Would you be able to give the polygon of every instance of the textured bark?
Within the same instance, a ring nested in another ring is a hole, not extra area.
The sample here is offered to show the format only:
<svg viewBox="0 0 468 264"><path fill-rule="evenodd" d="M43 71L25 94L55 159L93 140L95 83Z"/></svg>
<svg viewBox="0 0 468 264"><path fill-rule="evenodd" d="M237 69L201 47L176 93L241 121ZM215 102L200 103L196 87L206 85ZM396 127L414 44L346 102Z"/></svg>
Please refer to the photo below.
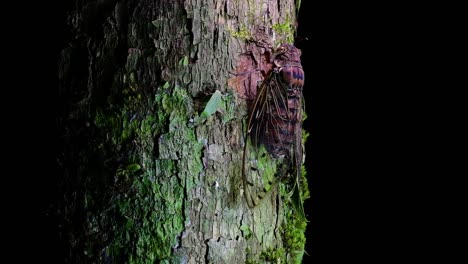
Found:
<svg viewBox="0 0 468 264"><path fill-rule="evenodd" d="M263 41L273 45L291 40L294 29L295 13L294 1L175 0L171 1L154 0L88 1L75 0L67 15L67 23L70 34L66 48L62 49L59 69L61 109L58 120L62 143L58 160L64 177L60 183L63 199L54 207L61 220L61 238L66 247L66 263L257 263L291 263L301 252L293 252L285 241L291 234L286 232L285 221L292 221L276 189L256 208L249 208L244 200L241 175L244 128L248 105L262 76L257 71L250 75L234 76L230 72L244 72L257 68L268 69L263 48L255 44Z"/></svg>

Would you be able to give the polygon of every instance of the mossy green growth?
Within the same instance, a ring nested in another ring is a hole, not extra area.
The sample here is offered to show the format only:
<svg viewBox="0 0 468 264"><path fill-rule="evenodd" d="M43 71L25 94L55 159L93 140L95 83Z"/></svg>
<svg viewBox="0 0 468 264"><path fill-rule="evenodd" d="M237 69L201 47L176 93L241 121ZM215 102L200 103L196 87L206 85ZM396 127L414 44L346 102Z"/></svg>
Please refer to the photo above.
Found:
<svg viewBox="0 0 468 264"><path fill-rule="evenodd" d="M252 38L252 36L249 30L246 26L241 26L238 31L230 30L228 30L228 31L232 37L238 38L245 41L253 39Z"/></svg>
<svg viewBox="0 0 468 264"><path fill-rule="evenodd" d="M288 263L302 263L303 254L306 241L305 232L306 232L307 220L302 216L302 212L298 211L297 207L293 204L295 201L291 199L289 184L280 184L280 194L283 198L283 222L281 228L281 232L283 243L287 256ZM298 190L301 194L302 203L310 196L307 182L305 166L301 166L301 171L302 169L300 184Z"/></svg>
<svg viewBox="0 0 468 264"><path fill-rule="evenodd" d="M223 98L223 109L222 107L223 113L222 120L223 124L225 124L230 121L234 119L237 115L236 106L236 96L233 90L229 88L227 93L223 95L222 100Z"/></svg>
<svg viewBox="0 0 468 264"><path fill-rule="evenodd" d="M245 264L261 264L261 263L251 258L247 258Z"/></svg>
<svg viewBox="0 0 468 264"><path fill-rule="evenodd" d="M291 180L281 184L280 185L279 189L280 195L283 199L283 220L281 228L281 233L284 247L287 258L287 263L302 263L303 254L306 241L305 232L306 232L307 220L302 216L302 212L299 212L297 206L294 205L295 200L291 199L291 187L296 182ZM304 165L301 165L301 179L299 180L300 184L297 191L300 192L301 204L310 197L306 175L306 170ZM302 131L302 144L304 144L309 135L306 131Z"/></svg>
<svg viewBox="0 0 468 264"><path fill-rule="evenodd" d="M280 247L276 248L271 247L263 251L258 255L254 256L250 255L250 251L246 250L246 264L254 264L277 263L282 264L282 263L286 264L286 256L285 249Z"/></svg>
<svg viewBox="0 0 468 264"><path fill-rule="evenodd" d="M245 250L246 259L245 264L261 264L258 260L258 256L255 256L251 254L251 251L249 247L246 247Z"/></svg>
<svg viewBox="0 0 468 264"><path fill-rule="evenodd" d="M249 226L244 224L240 226L240 231L241 229L244 238L246 239L250 239L252 236L252 232L249 227Z"/></svg>
<svg viewBox="0 0 468 264"><path fill-rule="evenodd" d="M269 248L265 251L262 251L259 258L272 263L285 263L285 252L283 248Z"/></svg>
<svg viewBox="0 0 468 264"><path fill-rule="evenodd" d="M306 230L307 222L293 214L292 215L291 211L285 213L285 217L286 219L282 226L282 235L284 246L288 255L288 263L294 263L298 264L302 263L302 259L303 257L306 240L305 234Z"/></svg>
<svg viewBox="0 0 468 264"><path fill-rule="evenodd" d="M188 127L190 112L190 97L182 87L167 82L153 98L138 101L126 96L122 107L96 111L94 122L107 139L107 143L113 146L115 152L124 156L129 163L115 170L115 178L123 187L113 198L114 208L111 212L114 219L112 239L109 246L104 249L104 254L115 263L172 263L172 251L177 245L184 226L183 200L185 195L185 190L189 190L202 169L201 156L203 144L198 142L193 127ZM159 154L154 152L155 145L158 145Z"/></svg>
<svg viewBox="0 0 468 264"><path fill-rule="evenodd" d="M275 176L277 169L277 162L271 158L268 152L264 146L262 145L257 151L257 168L261 173L262 177L263 187L265 191L269 191L274 183L275 183L276 176Z"/></svg>
<svg viewBox="0 0 468 264"><path fill-rule="evenodd" d="M249 173L254 174L259 173L260 177L251 175L251 179L258 190L268 192L271 188L276 182L277 163L281 163L271 158L267 150L264 145L254 146L250 143L251 139L249 137L248 142L250 151L247 163L250 163L250 165L246 165L251 168L256 168L256 171L249 170ZM255 183L256 179L261 179L261 183L257 182Z"/></svg>
<svg viewBox="0 0 468 264"><path fill-rule="evenodd" d="M295 42L294 41L295 28L293 26L293 22L289 16L288 15L283 23L274 24L272 27L275 32L278 36L277 37L276 46L278 46L282 43L286 42L291 43Z"/></svg>

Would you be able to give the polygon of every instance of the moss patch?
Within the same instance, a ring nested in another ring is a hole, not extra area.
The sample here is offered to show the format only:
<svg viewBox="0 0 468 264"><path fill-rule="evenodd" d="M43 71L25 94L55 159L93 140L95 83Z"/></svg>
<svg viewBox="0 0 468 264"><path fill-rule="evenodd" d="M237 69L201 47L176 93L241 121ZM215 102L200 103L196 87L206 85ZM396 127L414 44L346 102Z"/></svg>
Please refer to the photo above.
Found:
<svg viewBox="0 0 468 264"><path fill-rule="evenodd" d="M94 123L104 134L108 143L117 149L128 144L136 147L128 148L126 154L133 163L121 166L115 170L115 181L125 183L126 188L114 195L113 200L115 206L112 212L114 217L113 228L114 235L110 245L105 248L103 254L114 261L121 260L127 263L152 263L160 261L170 261L172 248L177 246L179 242L179 237L183 230L185 218L183 203L185 194L184 190L193 186L193 179L202 171L201 154L203 145L196 140L194 129L188 126L189 120L189 97L185 90L176 85L172 86L166 83L155 97L147 102L137 103L138 96L129 96L126 92L123 107L106 111L101 109L96 112Z"/></svg>
<svg viewBox="0 0 468 264"><path fill-rule="evenodd" d="M274 24L272 27L275 32L277 35L275 46L279 46L280 44L285 42L292 43L294 42L295 27L293 26L294 24L292 20L289 16L286 16L286 20L282 23Z"/></svg>
<svg viewBox="0 0 468 264"><path fill-rule="evenodd" d="M269 262L276 263L285 263L285 253L283 248L276 248L278 249L272 248L270 248L265 251L261 252L260 257L262 259Z"/></svg>

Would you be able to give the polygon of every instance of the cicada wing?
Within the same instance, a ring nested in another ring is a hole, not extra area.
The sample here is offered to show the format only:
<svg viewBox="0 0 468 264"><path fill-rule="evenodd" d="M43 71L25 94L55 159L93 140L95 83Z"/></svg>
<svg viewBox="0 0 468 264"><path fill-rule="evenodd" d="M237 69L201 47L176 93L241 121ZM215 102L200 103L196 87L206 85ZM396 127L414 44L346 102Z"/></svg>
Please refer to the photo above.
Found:
<svg viewBox="0 0 468 264"><path fill-rule="evenodd" d="M244 193L248 206L252 208L258 205L265 195L264 194L266 193L257 186L263 186L261 178L261 173L258 167L258 159L261 155L258 150L259 143L256 139L260 133L257 128L261 122L263 122L266 110L266 105L265 104L269 87L266 80L272 77L269 75L257 90L257 92L248 120L243 153L242 174Z"/></svg>
<svg viewBox="0 0 468 264"><path fill-rule="evenodd" d="M303 183L302 181L302 177L303 151L304 147L302 141L302 113L303 109L301 106L301 110L298 114L298 120L301 120L296 124L295 131L295 137L293 158L292 161L293 161L294 179L293 188L291 192L291 197L292 203L302 219L307 220L305 215L305 211L303 205L302 189L301 187ZM302 99L300 102L302 103Z"/></svg>
<svg viewBox="0 0 468 264"><path fill-rule="evenodd" d="M289 79L283 78L285 85L287 85L289 90L289 101L288 108L289 106L291 120L294 120L293 135L294 141L291 150L291 160L292 177L291 181L292 187L290 194L291 201L296 210L303 219L306 219L303 205L302 188L303 180L302 169L304 149L302 138L302 129L303 113L305 112L304 105L304 100L302 92L304 81L304 73L301 67L290 67L284 72L283 76L288 76Z"/></svg>
<svg viewBox="0 0 468 264"><path fill-rule="evenodd" d="M284 121L288 118L284 109L287 109L287 96L277 73L271 72L265 79L259 88L252 108L248 123L246 142L244 146L242 175L245 195L249 207L254 207L258 205L273 188L279 183L279 179L275 177L276 167L277 163L269 157L279 158L273 154L282 148L279 142L285 133L278 124Z"/></svg>

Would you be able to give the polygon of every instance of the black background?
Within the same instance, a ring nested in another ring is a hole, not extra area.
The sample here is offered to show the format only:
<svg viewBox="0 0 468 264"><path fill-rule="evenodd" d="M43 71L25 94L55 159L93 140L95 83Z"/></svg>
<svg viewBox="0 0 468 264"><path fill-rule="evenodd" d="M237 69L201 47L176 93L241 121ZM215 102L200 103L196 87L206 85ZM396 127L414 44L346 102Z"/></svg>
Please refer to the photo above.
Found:
<svg viewBox="0 0 468 264"><path fill-rule="evenodd" d="M302 62L305 73L304 97L308 118L302 126L311 134L306 145L306 164L311 198L305 201L308 219L306 252L304 263L338 263L355 261L359 263L383 263L389 261L435 259L441 256L440 223L432 222L444 212L440 199L443 188L439 186L440 178L448 174L449 167L442 166L442 158L434 156L440 147L441 134L436 133L449 123L441 113L444 101L441 91L448 86L449 79L444 77L446 64L439 60L447 53L439 44L446 39L440 33L440 13L421 5L397 4L342 3L326 1L303 1L299 13L296 46L302 50Z"/></svg>
<svg viewBox="0 0 468 264"><path fill-rule="evenodd" d="M390 219L395 217L388 206L396 195L388 190L392 180L393 165L386 163L390 155L382 153L387 151L393 136L387 130L392 130L391 125L386 126L388 115L391 109L384 109L391 97L386 95L384 90L391 94L396 87L391 87L394 81L388 72L393 59L388 60L395 53L385 38L386 30L379 19L374 20L369 16L361 17L363 13L342 4L327 4L302 1L299 16L296 46L302 50L302 62L305 72L304 98L308 117L303 126L310 134L306 147L306 162L311 197L305 204L309 221L307 232L307 242L304 263L308 261L327 260L319 263L334 263L339 260L360 261L373 260L378 263L391 257L396 253L388 250L389 242L396 234ZM378 26L373 23L379 22Z"/></svg>

